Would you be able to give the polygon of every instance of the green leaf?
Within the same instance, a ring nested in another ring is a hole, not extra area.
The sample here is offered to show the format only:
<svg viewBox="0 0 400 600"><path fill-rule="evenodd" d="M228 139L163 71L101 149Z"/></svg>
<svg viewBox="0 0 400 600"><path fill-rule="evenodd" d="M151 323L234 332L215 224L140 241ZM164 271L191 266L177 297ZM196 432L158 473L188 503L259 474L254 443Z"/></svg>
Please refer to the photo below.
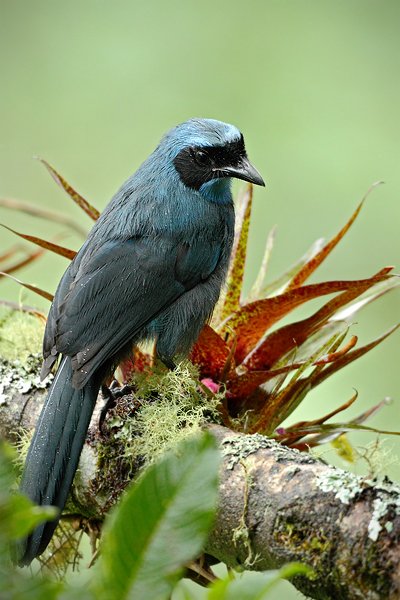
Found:
<svg viewBox="0 0 400 600"><path fill-rule="evenodd" d="M7 532L10 539L16 539L24 536L28 534L38 525L44 521L53 519L57 516L58 511L55 507L49 506L40 507L35 505L26 497L20 494L10 496L6 506L0 506L0 522Z"/></svg>
<svg viewBox="0 0 400 600"><path fill-rule="evenodd" d="M210 586L208 594L206 600L264 600L272 588L282 579L287 579L298 575L311 576L313 572L311 568L305 565L298 563L291 563L278 570L273 570L262 573L252 572L247 572L235 578L229 576L225 579L216 581Z"/></svg>
<svg viewBox="0 0 400 600"><path fill-rule="evenodd" d="M96 588L96 597L116 600L128 598L136 599L143 598L159 599L168 598L182 571L183 565L197 556L201 550L212 522L217 496L218 454L214 438L207 433L199 437L191 438L180 445L176 451L167 455L158 463L150 467L141 478L126 494L108 522L102 545L102 552L99 568L99 583Z"/></svg>

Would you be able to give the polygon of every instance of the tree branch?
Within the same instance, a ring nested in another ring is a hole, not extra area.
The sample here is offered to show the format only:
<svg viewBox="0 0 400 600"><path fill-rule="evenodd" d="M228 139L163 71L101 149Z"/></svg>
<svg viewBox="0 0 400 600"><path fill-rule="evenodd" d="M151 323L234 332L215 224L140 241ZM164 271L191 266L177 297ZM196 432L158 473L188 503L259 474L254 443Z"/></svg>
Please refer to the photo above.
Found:
<svg viewBox="0 0 400 600"><path fill-rule="evenodd" d="M327 599L400 599L400 487L387 480L371 482L328 465L305 454L284 447L260 435L243 435L215 425L207 425L221 446L223 458L220 475L219 507L214 527L207 544L206 552L229 566L239 566L254 570L277 568L290 561L304 562L315 570L315 578L311 580L299 577L292 583L310 598ZM104 477L105 448L115 443L115 428L105 437L98 433L98 415L96 413L86 442L72 495L75 509L86 517L102 519L127 484L126 473L116 464L112 477ZM23 386L23 376L6 364L0 364L3 388L0 392L0 436L15 442L17 432L22 428L32 430L44 398L44 390L37 390L33 384ZM120 417L133 411L128 396L117 408Z"/></svg>

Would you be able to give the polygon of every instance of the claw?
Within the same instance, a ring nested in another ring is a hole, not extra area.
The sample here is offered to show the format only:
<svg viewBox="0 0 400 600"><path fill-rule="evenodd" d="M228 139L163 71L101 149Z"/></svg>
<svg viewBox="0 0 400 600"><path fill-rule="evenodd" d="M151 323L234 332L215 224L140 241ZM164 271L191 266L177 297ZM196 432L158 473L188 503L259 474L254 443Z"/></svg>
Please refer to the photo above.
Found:
<svg viewBox="0 0 400 600"><path fill-rule="evenodd" d="M107 414L111 409L115 407L117 403L117 399L122 397L133 391L132 386L126 385L119 387L118 381L114 380L113 381L110 386L102 385L101 390L103 396L105 400L105 402L101 410L99 420L99 429L100 433L104 433L103 427Z"/></svg>

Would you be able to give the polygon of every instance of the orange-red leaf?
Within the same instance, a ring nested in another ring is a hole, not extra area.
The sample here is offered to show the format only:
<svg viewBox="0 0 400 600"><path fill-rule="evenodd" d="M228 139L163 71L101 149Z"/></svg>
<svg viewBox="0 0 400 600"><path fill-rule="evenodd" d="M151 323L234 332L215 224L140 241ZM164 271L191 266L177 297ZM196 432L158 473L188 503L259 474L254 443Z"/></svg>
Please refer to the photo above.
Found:
<svg viewBox="0 0 400 600"><path fill-rule="evenodd" d="M280 368L263 371L249 371L241 375L236 375L227 381L226 386L230 396L231 397L236 400L244 400L250 397L259 386L282 374L288 373L293 370L300 367L301 363L292 363Z"/></svg>
<svg viewBox="0 0 400 600"><path fill-rule="evenodd" d="M52 301L54 296L53 295L38 287L30 284L25 283L14 277L5 272L0 272L0 276L4 276L9 278L26 288L45 298L50 301Z"/></svg>
<svg viewBox="0 0 400 600"><path fill-rule="evenodd" d="M227 278L226 291L223 295L219 304L214 312L213 320L213 324L218 324L239 307L241 297L243 280L247 245L253 194L253 188L252 184L248 184L239 198L238 203L238 209L236 217L235 236Z"/></svg>
<svg viewBox="0 0 400 600"><path fill-rule="evenodd" d="M311 260L307 262L304 266L294 277L288 286L286 291L296 288L304 283L325 259L345 235L357 217L369 193L378 185L383 182L377 182L369 189L349 220L345 225Z"/></svg>
<svg viewBox="0 0 400 600"><path fill-rule="evenodd" d="M309 300L325 295L348 289L357 290L356 296L370 286L377 280L367 280L343 281L333 281L303 286L277 296L256 301L242 307L223 323L223 332L228 333L233 330L237 337L237 348L235 357L238 364L243 361L246 356L255 349L257 343L271 326L294 309ZM261 368L256 370L265 370Z"/></svg>
<svg viewBox="0 0 400 600"><path fill-rule="evenodd" d="M39 157L40 162L42 162L58 185L64 189L69 196L73 199L76 204L78 204L91 219L96 220L100 217L100 212L95 208L82 196L50 165L47 161Z"/></svg>
<svg viewBox="0 0 400 600"><path fill-rule="evenodd" d="M276 279L264 285L262 289L262 296L267 297L279 294L287 290L289 283L302 268L308 262L321 250L325 241L323 238L318 238L301 258L296 261L284 272Z"/></svg>
<svg viewBox="0 0 400 600"><path fill-rule="evenodd" d="M331 300L309 318L285 326L273 332L264 338L256 345L251 348L251 344L246 345L241 348L241 354L236 357L237 363L242 361L249 370L264 370L268 369L291 349L299 346L331 317L340 308L386 277L391 268L385 268L374 276L368 279L349 282L341 289L348 289ZM306 289L312 286L305 286L281 295L282 297ZM246 341L250 340L254 345L254 338L249 330ZM243 361L243 356L248 347L250 351ZM334 283L347 283L345 282L330 282Z"/></svg>
<svg viewBox="0 0 400 600"><path fill-rule="evenodd" d="M400 431L385 430L363 425L350 421L351 422L324 424L306 427L303 428L299 433L303 437L318 434L315 438L311 437L302 443L285 442L285 444L300 450L305 450L309 448L334 439L344 433L355 430L364 431L386 435L400 435Z"/></svg>
<svg viewBox="0 0 400 600"><path fill-rule="evenodd" d="M71 260L74 258L77 253L73 250L64 247L48 241L37 237L21 233L5 225L0 224L3 227L20 237L45 249L49 250L53 252Z"/></svg>
<svg viewBox="0 0 400 600"><path fill-rule="evenodd" d="M319 365L316 366L309 375L302 377L308 367L312 366L315 362L325 354L329 352L336 352L346 333L339 333L333 335L323 346L318 348L293 375L287 385L276 394L269 397L268 401L262 409L257 421L253 426L251 432L265 432L270 434L283 421L287 418L300 403L304 397L311 389L313 380L324 367Z"/></svg>
<svg viewBox="0 0 400 600"><path fill-rule="evenodd" d="M190 356L190 360L200 368L200 378L210 378L216 381L220 381L222 373L229 358L230 352L230 348L215 330L208 325L205 325L201 332L199 337L192 349Z"/></svg>

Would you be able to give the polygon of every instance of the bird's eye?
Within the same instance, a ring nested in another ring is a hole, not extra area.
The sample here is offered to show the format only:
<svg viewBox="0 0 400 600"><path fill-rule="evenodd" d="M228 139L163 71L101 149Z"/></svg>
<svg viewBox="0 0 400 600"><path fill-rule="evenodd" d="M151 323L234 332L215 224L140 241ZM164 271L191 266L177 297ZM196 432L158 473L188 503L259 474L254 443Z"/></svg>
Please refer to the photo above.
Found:
<svg viewBox="0 0 400 600"><path fill-rule="evenodd" d="M195 150L194 153L194 158L197 164L201 166L209 166L211 163L211 159L207 152L202 150Z"/></svg>

